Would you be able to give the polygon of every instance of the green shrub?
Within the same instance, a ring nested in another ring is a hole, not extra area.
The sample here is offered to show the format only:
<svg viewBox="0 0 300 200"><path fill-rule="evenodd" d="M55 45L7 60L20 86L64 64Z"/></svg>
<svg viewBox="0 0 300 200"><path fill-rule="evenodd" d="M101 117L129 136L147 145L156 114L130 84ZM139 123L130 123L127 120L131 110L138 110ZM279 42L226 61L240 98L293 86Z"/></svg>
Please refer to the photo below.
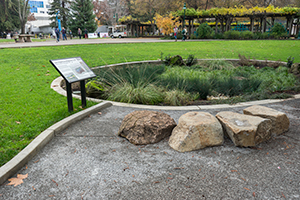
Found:
<svg viewBox="0 0 300 200"><path fill-rule="evenodd" d="M238 31L228 31L224 33L224 35L225 39L239 39L240 37L240 32Z"/></svg>
<svg viewBox="0 0 300 200"><path fill-rule="evenodd" d="M191 54L190 54L187 59L186 62L186 66L191 66L197 63L197 58L195 58L195 56Z"/></svg>
<svg viewBox="0 0 300 200"><path fill-rule="evenodd" d="M204 23L202 23L197 29L196 31L198 36L198 38L205 39L211 38L210 37L213 31L211 27L208 25Z"/></svg>
<svg viewBox="0 0 300 200"><path fill-rule="evenodd" d="M243 39L253 39L253 35L254 36L252 32L250 31L243 31L242 33L241 31L240 37Z"/></svg>
<svg viewBox="0 0 300 200"><path fill-rule="evenodd" d="M220 33L215 33L213 37L215 39L225 39L224 34Z"/></svg>
<svg viewBox="0 0 300 200"><path fill-rule="evenodd" d="M271 28L271 33L275 36L279 36L279 37L284 35L285 33L286 35L286 31L284 27L284 26L278 23L274 23L276 24Z"/></svg>

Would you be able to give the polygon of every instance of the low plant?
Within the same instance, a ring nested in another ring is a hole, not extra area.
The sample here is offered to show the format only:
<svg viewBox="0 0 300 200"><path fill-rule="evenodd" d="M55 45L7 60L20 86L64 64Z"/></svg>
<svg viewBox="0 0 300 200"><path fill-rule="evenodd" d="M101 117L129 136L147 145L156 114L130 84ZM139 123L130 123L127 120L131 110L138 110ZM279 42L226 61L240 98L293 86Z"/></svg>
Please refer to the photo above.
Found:
<svg viewBox="0 0 300 200"><path fill-rule="evenodd" d="M210 70L230 70L234 68L233 64L229 61L227 61L220 59L216 59L214 60L209 60L201 61L200 65L204 67L209 69Z"/></svg>
<svg viewBox="0 0 300 200"><path fill-rule="evenodd" d="M238 31L230 30L232 31L228 31L224 33L224 38L227 39L240 39L240 35L242 34Z"/></svg>
<svg viewBox="0 0 300 200"><path fill-rule="evenodd" d="M164 104L166 104L172 106L182 106L186 105L190 102L199 98L199 95L194 93L188 93L182 90L174 89L165 92Z"/></svg>
<svg viewBox="0 0 300 200"><path fill-rule="evenodd" d="M290 66L292 66L294 61L294 57L289 56L287 59L287 67L290 68L292 67Z"/></svg>
<svg viewBox="0 0 300 200"><path fill-rule="evenodd" d="M156 105L163 101L164 97L162 90L153 84L150 84L146 82L140 81L135 86L127 82L120 83L111 87L107 98L109 100L127 103L141 104Z"/></svg>
<svg viewBox="0 0 300 200"><path fill-rule="evenodd" d="M196 64L197 62L197 58L194 56L196 55L190 54L187 59L185 63L186 63L186 66L191 66Z"/></svg>
<svg viewBox="0 0 300 200"><path fill-rule="evenodd" d="M249 31L243 31L243 33L242 31L240 35L241 39L253 39L254 35L253 32Z"/></svg>

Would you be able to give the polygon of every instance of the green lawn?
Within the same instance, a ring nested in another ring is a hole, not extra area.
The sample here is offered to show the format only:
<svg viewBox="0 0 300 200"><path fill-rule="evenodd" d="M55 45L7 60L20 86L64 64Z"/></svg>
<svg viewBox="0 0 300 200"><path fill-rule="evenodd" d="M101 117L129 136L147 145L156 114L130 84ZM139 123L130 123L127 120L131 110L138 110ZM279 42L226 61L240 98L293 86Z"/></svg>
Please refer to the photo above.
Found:
<svg viewBox="0 0 300 200"><path fill-rule="evenodd" d="M249 56L256 59L280 60L285 61L290 56L295 57L295 62L300 62L300 41L289 40L227 41L187 42L155 43L125 44L108 44L61 46L12 49L0 49L0 115L0 167L4 164L20 151L40 133L48 127L69 115L68 111L66 98L54 92L50 87L51 82L60 75L49 62L50 59L56 59L80 56L91 67L109 64L129 61L152 60L160 59L161 51L166 55L174 55L178 54L186 58L189 54L193 54L198 58L238 58L238 54ZM79 107L81 103L79 100L74 99L74 106L77 111L81 110ZM88 102L88 106L94 105L94 103Z"/></svg>

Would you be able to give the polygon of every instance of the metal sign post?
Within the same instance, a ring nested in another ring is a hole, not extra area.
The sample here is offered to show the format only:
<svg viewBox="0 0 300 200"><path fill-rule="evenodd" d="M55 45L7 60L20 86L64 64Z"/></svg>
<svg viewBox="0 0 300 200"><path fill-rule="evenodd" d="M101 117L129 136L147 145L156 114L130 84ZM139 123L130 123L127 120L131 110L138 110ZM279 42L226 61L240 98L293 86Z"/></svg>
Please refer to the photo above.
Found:
<svg viewBox="0 0 300 200"><path fill-rule="evenodd" d="M69 58L53 60L50 60L51 65L52 64L65 80L66 84L67 94L68 109L71 113L73 110L72 93L72 89L71 84L75 82L79 82L80 80L81 95L82 107L86 107L86 95L85 84L85 80L88 79L96 77L94 73L80 57L77 57L73 58Z"/></svg>

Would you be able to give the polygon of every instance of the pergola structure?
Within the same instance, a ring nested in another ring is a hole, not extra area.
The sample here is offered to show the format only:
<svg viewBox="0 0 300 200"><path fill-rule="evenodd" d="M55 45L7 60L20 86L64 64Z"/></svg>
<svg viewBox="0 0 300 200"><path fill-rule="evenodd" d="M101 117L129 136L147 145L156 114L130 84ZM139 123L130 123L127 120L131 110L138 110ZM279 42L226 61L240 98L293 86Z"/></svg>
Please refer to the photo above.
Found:
<svg viewBox="0 0 300 200"><path fill-rule="evenodd" d="M286 30L288 30L290 36L294 36L298 34L299 28L300 8L294 7L275 8L274 6L269 6L267 7L254 7L248 9L244 7L226 8L213 8L209 10L202 10L186 9L180 10L174 13L174 15L179 16L183 27L183 21L184 19L188 20L188 28L190 33L194 31L194 23L195 19L203 22L209 20L215 21L215 29L216 33L219 29L223 33L227 31L231 30L231 24L234 19L248 19L250 22L249 27L249 31L255 32L266 32L267 28L267 24L273 27L276 18L286 18Z"/></svg>
<svg viewBox="0 0 300 200"><path fill-rule="evenodd" d="M121 24L123 24L127 26L128 36L138 37L141 36L151 36L155 33L157 29L156 30L156 26L153 22L152 24L147 23L143 23L137 20L125 20L127 21L122 21Z"/></svg>
<svg viewBox="0 0 300 200"><path fill-rule="evenodd" d="M278 18L286 18L286 24L285 28L290 31L289 32L289 36L294 36L298 34L300 28L298 24L299 22L299 18L300 17L295 14L283 14L261 13L262 14L244 15L239 16L227 15L221 15L213 16L209 15L205 16L185 16L185 19L189 22L184 25L188 27L189 34L195 31L194 20L197 19L198 21L209 20L207 19L214 20L215 22L215 32L218 32L219 29L223 33L230 30L231 30L231 24L233 20L238 18L243 19L248 18L250 22L249 29L249 31L255 32L266 32L268 22L270 26L274 26L275 19ZM181 20L183 25L183 16L181 16ZM255 26L255 21L259 22ZM271 19L269 23L267 19Z"/></svg>

